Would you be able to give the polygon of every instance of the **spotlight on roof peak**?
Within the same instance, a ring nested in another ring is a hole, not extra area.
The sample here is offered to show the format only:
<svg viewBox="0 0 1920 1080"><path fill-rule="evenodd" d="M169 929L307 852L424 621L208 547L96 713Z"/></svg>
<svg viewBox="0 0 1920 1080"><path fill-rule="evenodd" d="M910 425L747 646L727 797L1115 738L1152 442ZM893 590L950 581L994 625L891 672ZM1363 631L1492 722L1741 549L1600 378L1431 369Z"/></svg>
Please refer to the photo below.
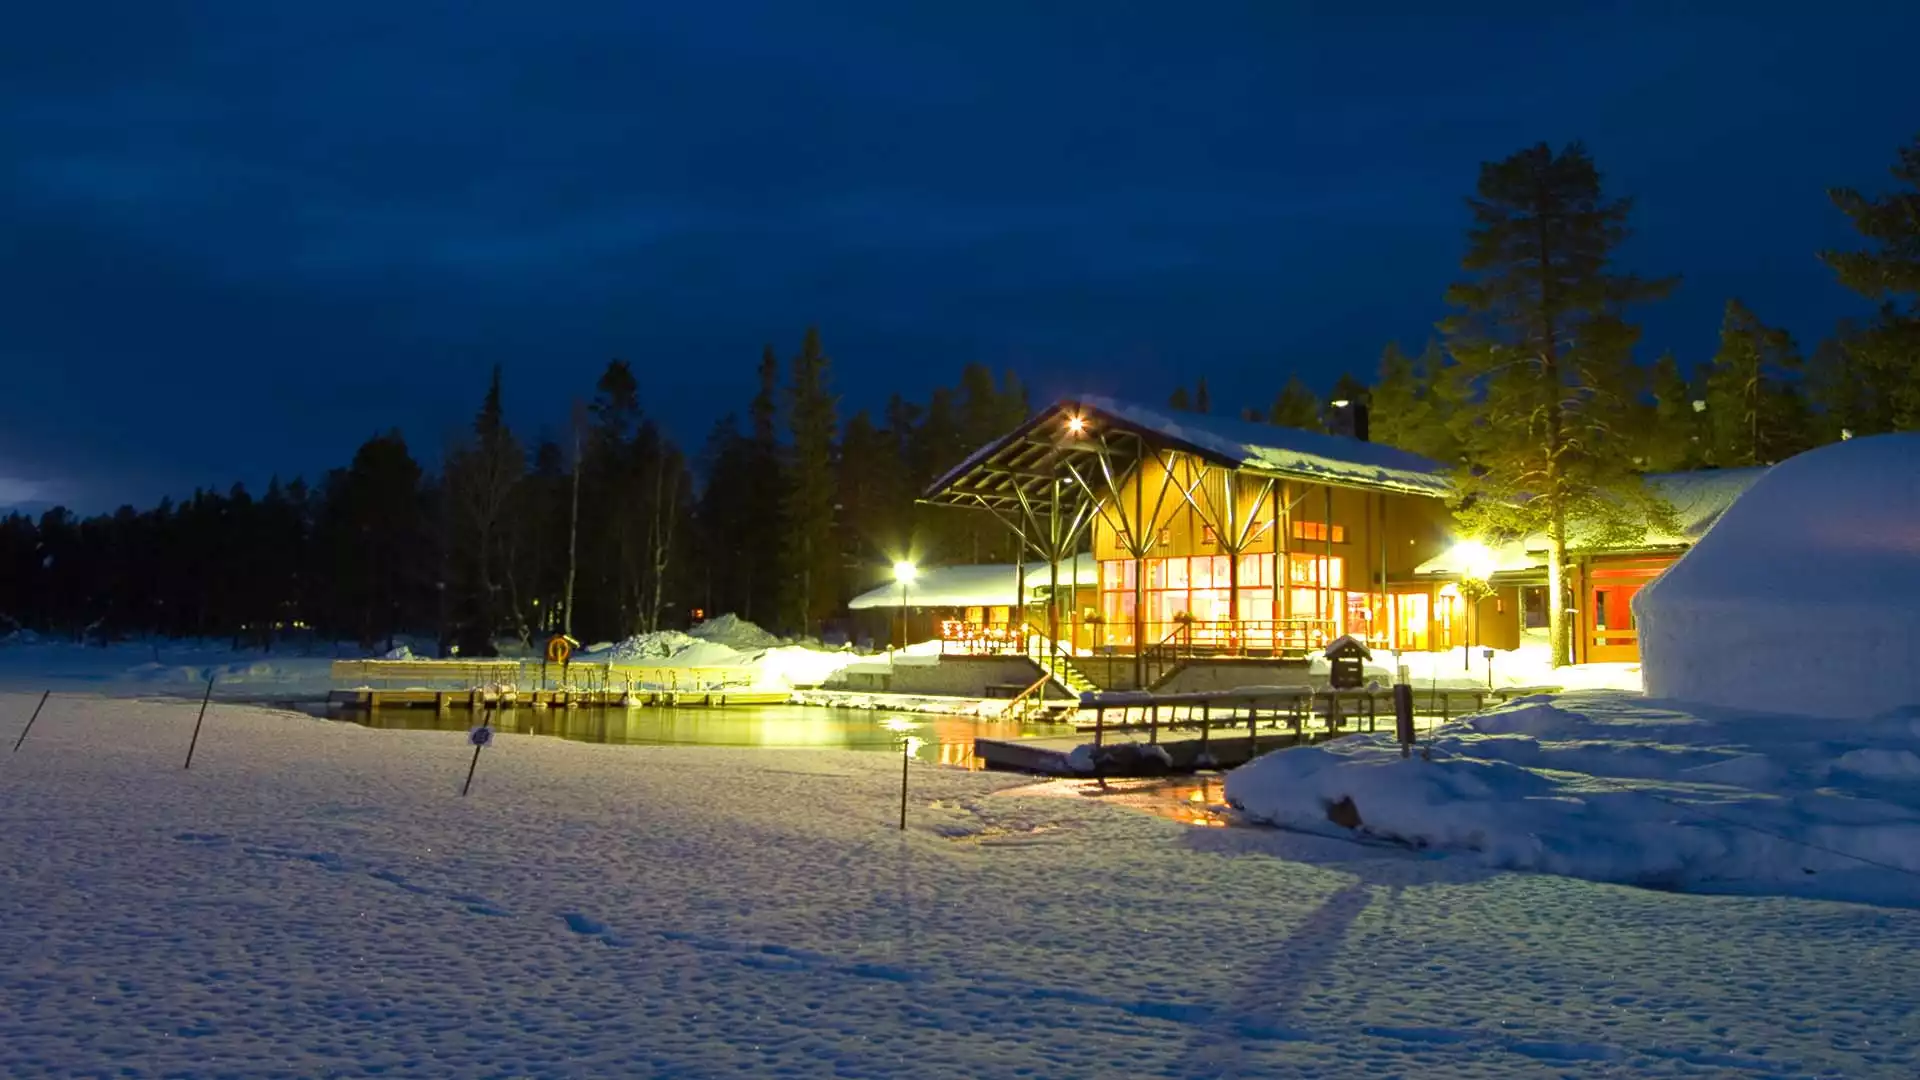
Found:
<svg viewBox="0 0 1920 1080"><path fill-rule="evenodd" d="M1075 435L1083 434L1087 426L1085 418L1077 414L1068 416L1066 426L1069 433Z"/></svg>

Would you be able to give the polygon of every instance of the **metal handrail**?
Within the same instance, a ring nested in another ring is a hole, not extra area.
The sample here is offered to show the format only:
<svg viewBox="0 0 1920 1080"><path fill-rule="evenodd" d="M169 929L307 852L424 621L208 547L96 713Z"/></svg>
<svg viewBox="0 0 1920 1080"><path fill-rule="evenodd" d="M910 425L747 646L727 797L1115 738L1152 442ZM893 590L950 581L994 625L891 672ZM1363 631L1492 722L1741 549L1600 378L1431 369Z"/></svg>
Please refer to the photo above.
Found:
<svg viewBox="0 0 1920 1080"><path fill-rule="evenodd" d="M1016 695L1002 711L1002 716L1013 715L1013 719L1025 719L1027 714L1021 710L1026 706L1029 698L1053 679L1052 673L1047 673Z"/></svg>

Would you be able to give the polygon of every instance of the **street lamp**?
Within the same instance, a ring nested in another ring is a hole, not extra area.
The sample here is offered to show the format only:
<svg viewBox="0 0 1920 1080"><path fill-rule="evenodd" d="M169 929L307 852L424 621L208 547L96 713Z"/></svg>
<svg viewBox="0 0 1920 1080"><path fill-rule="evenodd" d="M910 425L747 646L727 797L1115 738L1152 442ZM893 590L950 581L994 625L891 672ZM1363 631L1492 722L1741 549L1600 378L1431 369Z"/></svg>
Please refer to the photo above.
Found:
<svg viewBox="0 0 1920 1080"><path fill-rule="evenodd" d="M900 587L901 597L901 647L904 649L908 643L909 628L907 600L909 586L917 576L917 568L913 562L905 560L895 562L892 569L894 578Z"/></svg>

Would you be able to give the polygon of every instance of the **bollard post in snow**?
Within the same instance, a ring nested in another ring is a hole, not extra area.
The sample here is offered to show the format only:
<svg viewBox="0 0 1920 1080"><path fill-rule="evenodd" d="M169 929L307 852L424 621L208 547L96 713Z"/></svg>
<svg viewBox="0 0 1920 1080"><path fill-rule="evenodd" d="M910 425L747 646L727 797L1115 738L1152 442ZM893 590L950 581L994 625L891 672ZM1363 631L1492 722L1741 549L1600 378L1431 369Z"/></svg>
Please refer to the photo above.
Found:
<svg viewBox="0 0 1920 1080"><path fill-rule="evenodd" d="M193 733L183 769L190 769L195 750L217 677L217 673L209 677L206 690Z"/></svg>
<svg viewBox="0 0 1920 1080"><path fill-rule="evenodd" d="M17 752L49 699L51 691L43 692L43 695L26 725L23 729L13 748L13 752Z"/></svg>
<svg viewBox="0 0 1920 1080"><path fill-rule="evenodd" d="M1404 758L1409 756L1411 746L1415 740L1412 688L1408 683L1397 683L1391 688L1395 715L1396 735Z"/></svg>

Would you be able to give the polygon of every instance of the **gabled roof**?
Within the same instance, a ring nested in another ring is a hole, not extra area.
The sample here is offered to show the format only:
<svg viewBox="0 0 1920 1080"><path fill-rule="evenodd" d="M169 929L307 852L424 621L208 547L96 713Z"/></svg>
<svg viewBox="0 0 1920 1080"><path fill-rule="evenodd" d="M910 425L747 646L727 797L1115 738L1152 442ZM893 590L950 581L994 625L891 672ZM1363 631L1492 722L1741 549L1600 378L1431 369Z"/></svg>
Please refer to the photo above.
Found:
<svg viewBox="0 0 1920 1080"><path fill-rule="evenodd" d="M1636 542L1596 546L1582 541L1580 522L1570 523L1570 548L1581 551L1628 551L1685 548L1699 541L1736 499L1769 470L1764 466L1653 474L1642 477L1647 487L1672 507L1678 531L1650 530ZM1543 533L1493 547L1496 574L1536 571L1546 566L1547 542ZM1457 552L1449 550L1417 566L1415 575L1450 575L1462 572Z"/></svg>
<svg viewBox="0 0 1920 1080"><path fill-rule="evenodd" d="M1183 451L1223 467L1277 477L1443 498L1450 492L1445 466L1417 454L1347 437L1141 405L1096 395L1082 395L1057 400L1017 429L978 450L928 488L928 500L976 503L1039 497L1038 489L1053 481L1059 461L1085 449L1084 442L1063 436L1068 418L1083 418L1089 434L1128 433L1151 445Z"/></svg>

